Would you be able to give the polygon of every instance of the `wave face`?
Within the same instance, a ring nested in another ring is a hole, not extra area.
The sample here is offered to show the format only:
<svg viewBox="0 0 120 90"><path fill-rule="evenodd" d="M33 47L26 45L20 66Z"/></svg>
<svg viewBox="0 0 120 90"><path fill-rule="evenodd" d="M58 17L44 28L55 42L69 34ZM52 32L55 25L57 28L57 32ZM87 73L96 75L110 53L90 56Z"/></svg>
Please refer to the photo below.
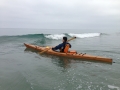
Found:
<svg viewBox="0 0 120 90"><path fill-rule="evenodd" d="M68 36L75 37L73 36L80 38L87 38L99 36L102 34L100 33L90 33L78 34L71 33L67 35L70 35Z"/></svg>

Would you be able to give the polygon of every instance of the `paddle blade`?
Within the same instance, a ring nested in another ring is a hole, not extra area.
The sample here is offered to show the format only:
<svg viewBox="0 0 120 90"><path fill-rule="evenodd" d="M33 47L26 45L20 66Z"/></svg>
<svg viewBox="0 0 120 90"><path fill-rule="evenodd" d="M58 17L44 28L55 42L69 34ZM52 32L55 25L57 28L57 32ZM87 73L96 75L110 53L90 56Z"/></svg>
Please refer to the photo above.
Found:
<svg viewBox="0 0 120 90"><path fill-rule="evenodd" d="M42 53L46 52L52 48L48 47L47 48L39 53L40 54L44 54Z"/></svg>

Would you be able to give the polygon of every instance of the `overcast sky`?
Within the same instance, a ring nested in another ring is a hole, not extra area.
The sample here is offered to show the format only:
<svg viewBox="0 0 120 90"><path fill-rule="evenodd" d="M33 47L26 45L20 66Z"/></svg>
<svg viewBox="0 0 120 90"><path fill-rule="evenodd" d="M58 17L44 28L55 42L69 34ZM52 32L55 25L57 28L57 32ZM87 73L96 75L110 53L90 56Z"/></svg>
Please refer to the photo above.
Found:
<svg viewBox="0 0 120 90"><path fill-rule="evenodd" d="M109 29L120 30L120 0L0 0L0 28L32 28L51 29Z"/></svg>

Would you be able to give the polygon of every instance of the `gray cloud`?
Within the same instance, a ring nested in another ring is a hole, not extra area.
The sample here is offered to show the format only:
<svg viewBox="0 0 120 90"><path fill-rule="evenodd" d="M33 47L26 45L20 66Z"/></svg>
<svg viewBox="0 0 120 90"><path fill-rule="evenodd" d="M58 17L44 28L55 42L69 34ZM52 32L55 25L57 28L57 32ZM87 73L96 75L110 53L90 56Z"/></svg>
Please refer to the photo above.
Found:
<svg viewBox="0 0 120 90"><path fill-rule="evenodd" d="M51 28L75 29L112 29L120 29L120 1L118 0L11 0L13 1L7 0L0 0L0 28L46 28L51 29Z"/></svg>

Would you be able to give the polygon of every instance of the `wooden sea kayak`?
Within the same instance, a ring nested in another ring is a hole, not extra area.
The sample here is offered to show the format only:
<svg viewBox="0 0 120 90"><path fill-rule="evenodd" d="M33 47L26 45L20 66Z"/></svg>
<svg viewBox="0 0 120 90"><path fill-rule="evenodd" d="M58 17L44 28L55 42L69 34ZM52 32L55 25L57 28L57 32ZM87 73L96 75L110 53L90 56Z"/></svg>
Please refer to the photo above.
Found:
<svg viewBox="0 0 120 90"><path fill-rule="evenodd" d="M49 50L45 52L45 53L58 56L66 57L76 59L84 59L89 60L100 61L105 62L112 63L112 59L110 58L103 57L90 55L86 54L79 53L81 54L77 53L65 53L53 51L54 50L50 49ZM25 44L25 43L23 44L27 47L25 48L29 48L42 52L40 51L44 51L46 48L47 47L35 46L37 45Z"/></svg>

